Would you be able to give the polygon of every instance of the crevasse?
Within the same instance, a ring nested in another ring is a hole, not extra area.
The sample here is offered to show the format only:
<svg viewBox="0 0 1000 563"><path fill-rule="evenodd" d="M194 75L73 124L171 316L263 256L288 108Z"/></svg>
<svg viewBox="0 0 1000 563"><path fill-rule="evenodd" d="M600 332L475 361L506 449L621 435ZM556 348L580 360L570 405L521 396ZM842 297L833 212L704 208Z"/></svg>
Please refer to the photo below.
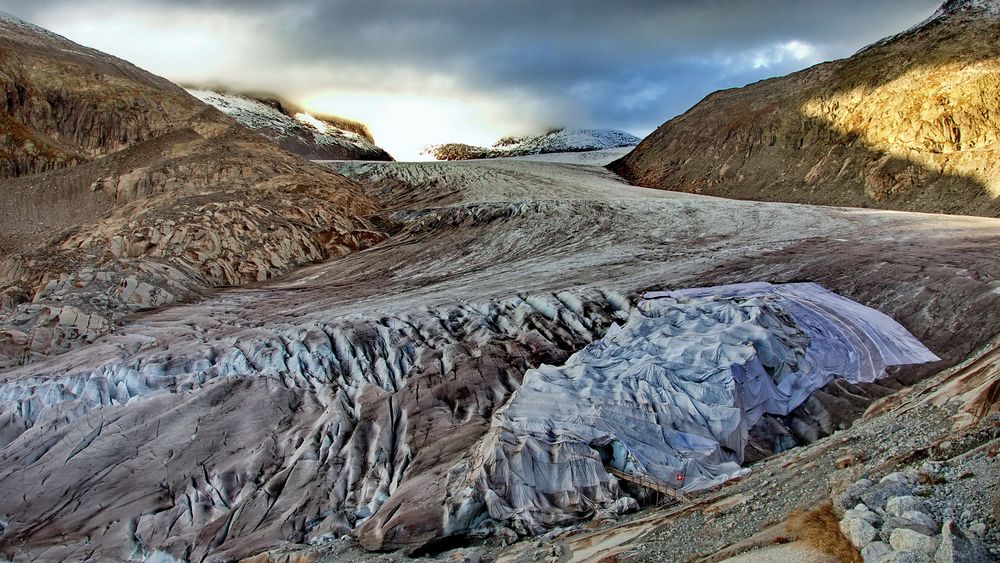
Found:
<svg viewBox="0 0 1000 563"><path fill-rule="evenodd" d="M497 411L470 468L470 484L461 503L467 510L478 501L494 520L513 522L517 528L535 533L583 518L617 500L622 494L606 466L655 479L688 491L709 487L739 475L750 428L766 413L784 416L837 376L854 383L872 381L884 375L886 366L934 361L938 358L891 318L811 283L777 285L757 283L646 294L624 324L575 354L563 366L542 366L527 372L522 385L505 407Z"/></svg>

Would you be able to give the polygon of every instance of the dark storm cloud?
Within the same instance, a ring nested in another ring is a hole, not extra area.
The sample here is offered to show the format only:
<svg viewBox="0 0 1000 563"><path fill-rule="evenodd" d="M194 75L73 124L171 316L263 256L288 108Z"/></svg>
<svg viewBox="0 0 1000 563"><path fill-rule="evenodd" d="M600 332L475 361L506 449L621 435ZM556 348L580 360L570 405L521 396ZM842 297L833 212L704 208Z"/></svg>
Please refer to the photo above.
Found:
<svg viewBox="0 0 1000 563"><path fill-rule="evenodd" d="M80 5L162 14L166 18L209 12L221 17L254 18L251 33L262 46L247 56L245 73L258 73L260 80L280 83L281 67L291 61L299 68L329 69L331 77L341 72L355 82L369 82L387 90L396 79L401 89L422 90L421 76L428 76L475 95L533 100L556 120L575 119L581 124L649 130L713 90L785 73L825 59L845 56L872 41L913 24L932 13L940 0L775 0L631 1L583 0L563 1L355 0L279 2L272 0L154 0L112 3L94 0L0 0L0 8L42 24L50 12L71 5L81 14ZM222 82L239 77L218 76Z"/></svg>

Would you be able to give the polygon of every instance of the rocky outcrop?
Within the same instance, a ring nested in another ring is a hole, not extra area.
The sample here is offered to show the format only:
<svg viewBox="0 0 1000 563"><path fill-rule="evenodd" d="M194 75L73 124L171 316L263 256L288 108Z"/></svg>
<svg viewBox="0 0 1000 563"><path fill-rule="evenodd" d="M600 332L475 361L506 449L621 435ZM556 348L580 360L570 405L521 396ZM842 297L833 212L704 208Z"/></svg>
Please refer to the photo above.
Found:
<svg viewBox="0 0 1000 563"><path fill-rule="evenodd" d="M20 155L25 147L53 146L61 149L30 161L14 157L7 169L21 177L5 179L0 207L0 367L19 365L91 341L111 330L129 314L198 297L211 288L257 282L288 272L301 265L340 255L381 242L386 235L371 218L379 209L355 184L327 168L291 155L170 83L112 57L80 46L32 25L3 16L0 20L0 40L3 46L3 75L8 82L7 111L1 116L28 137L6 138L8 152Z"/></svg>
<svg viewBox="0 0 1000 563"><path fill-rule="evenodd" d="M1000 12L993 1L959 0L947 2L937 14L916 28L876 44L847 59L825 63L785 77L763 81L742 88L716 92L684 114L665 123L611 168L631 181L644 186L735 198L996 216L1000 214L1000 49L994 39L1000 31Z"/></svg>
<svg viewBox="0 0 1000 563"><path fill-rule="evenodd" d="M276 96L241 94L200 89L188 89L189 93L236 119L240 124L269 138L285 150L311 160L365 160L388 161L394 160L387 152L374 144L374 139L366 126L360 123L332 116L316 115Z"/></svg>
<svg viewBox="0 0 1000 563"><path fill-rule="evenodd" d="M942 524L927 501L913 494L922 474L925 482L928 472L910 471L890 473L876 483L868 479L863 479L851 485L850 490L854 493L860 492L863 501L844 511L840 523L840 530L861 554L865 562L921 561L954 562L970 561L989 562L998 560L980 539L962 531L952 518L945 518ZM923 495L929 496L926 484L920 487ZM934 464L927 464L929 471L933 472ZM846 500L841 497L836 500L842 503Z"/></svg>
<svg viewBox="0 0 1000 563"><path fill-rule="evenodd" d="M4 126L0 138L0 178L8 178L70 166L104 155L152 138L173 128L177 121L193 117L204 109L203 105L175 85L119 59L76 44L62 37L7 15L0 14L0 122Z"/></svg>

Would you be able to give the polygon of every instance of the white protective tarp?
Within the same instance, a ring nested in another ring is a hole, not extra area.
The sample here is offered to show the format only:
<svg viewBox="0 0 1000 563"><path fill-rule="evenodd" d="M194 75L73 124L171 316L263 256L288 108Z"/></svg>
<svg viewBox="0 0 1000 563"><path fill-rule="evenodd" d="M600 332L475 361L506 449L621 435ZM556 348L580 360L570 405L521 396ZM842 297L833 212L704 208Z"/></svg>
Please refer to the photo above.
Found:
<svg viewBox="0 0 1000 563"><path fill-rule="evenodd" d="M837 376L852 382L871 382L883 375L886 366L934 361L939 359L900 325L883 314L810 283L776 285L755 283L646 294L625 323L571 357L563 366L543 366L526 372L522 386L496 415L472 466L472 477L493 519L511 521L535 533L582 518L615 500L620 494L605 465L675 484L688 491L711 486L738 474L750 428L766 413L784 416Z"/></svg>

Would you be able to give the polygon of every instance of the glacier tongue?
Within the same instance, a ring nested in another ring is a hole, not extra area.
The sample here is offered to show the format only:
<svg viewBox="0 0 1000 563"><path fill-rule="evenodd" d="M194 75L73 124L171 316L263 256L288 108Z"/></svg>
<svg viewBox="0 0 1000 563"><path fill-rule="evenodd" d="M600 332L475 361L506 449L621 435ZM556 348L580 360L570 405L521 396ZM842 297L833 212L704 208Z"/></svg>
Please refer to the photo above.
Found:
<svg viewBox="0 0 1000 563"><path fill-rule="evenodd" d="M879 379L888 365L930 362L939 359L891 318L811 283L777 285L758 283L646 294L624 325L572 356L562 367L544 366L526 372L522 386L493 418L492 425L470 462L470 486L453 500L466 513L474 506L487 509L493 519L513 523L516 528L535 533L589 516L595 509L607 507L621 495L615 478L609 475L605 466L652 478L688 491L712 486L739 474L750 429L764 414L786 415L836 376L854 383Z"/></svg>

